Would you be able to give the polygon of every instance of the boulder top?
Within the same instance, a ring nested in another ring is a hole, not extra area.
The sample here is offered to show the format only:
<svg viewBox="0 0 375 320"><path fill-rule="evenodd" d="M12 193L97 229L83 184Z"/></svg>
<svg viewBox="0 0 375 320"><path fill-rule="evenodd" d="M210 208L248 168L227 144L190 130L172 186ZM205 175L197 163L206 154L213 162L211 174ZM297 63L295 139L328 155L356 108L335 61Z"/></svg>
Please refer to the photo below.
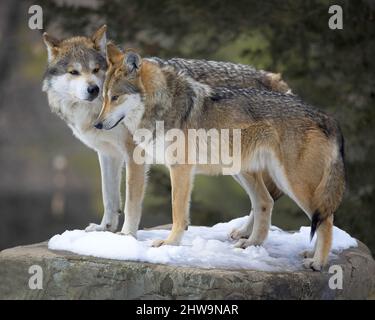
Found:
<svg viewBox="0 0 375 320"><path fill-rule="evenodd" d="M375 296L375 262L368 248L358 240L358 247L343 250L321 273L305 270L290 272L274 272L254 270L232 270L185 267L129 261L112 260L87 256L83 256L64 251L53 251L48 249L47 242L7 249L0 252L0 299L366 299ZM336 273L328 271L332 265L340 266L343 274L343 289L331 289L328 281ZM30 266L41 266L42 274L42 289L30 289L28 283L34 272Z"/></svg>

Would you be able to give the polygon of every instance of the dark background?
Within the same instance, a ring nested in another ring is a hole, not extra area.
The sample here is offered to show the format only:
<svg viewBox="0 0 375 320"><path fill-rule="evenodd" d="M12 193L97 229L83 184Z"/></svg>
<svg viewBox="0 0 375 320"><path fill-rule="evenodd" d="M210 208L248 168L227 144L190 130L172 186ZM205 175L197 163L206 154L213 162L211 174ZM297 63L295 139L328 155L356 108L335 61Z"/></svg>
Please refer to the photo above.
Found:
<svg viewBox="0 0 375 320"><path fill-rule="evenodd" d="M58 37L90 34L104 22L108 25L109 37L125 46L139 48L144 55L214 59L244 63L275 72L281 72L293 91L308 102L334 115L339 120L346 139L346 160L348 185L344 200L335 217L335 224L366 243L371 249L375 251L374 180L375 175L374 156L375 98L375 8L374 1L367 0L347 1L304 0L266 1L245 0L227 1L164 0L158 1L103 1L43 1L37 2L2 0L0 4L0 160L0 249L16 245L45 240L54 234L73 228L83 228L90 222L99 222L102 214L99 167L96 155L73 136L65 123L50 112L45 95L41 91L41 80L46 64L46 52L41 37L42 31L46 30ZM247 214L250 206L247 196L231 177L201 177L196 179L191 208L192 223L210 225ZM171 222L169 177L163 167L153 167L145 201L141 226L152 226ZM310 223L302 212L284 196L274 207L273 224L286 229L295 229ZM41 4L44 15L44 30L29 30L28 25L28 9L31 4ZM331 4L340 4L344 12L344 30L330 30L328 9Z"/></svg>

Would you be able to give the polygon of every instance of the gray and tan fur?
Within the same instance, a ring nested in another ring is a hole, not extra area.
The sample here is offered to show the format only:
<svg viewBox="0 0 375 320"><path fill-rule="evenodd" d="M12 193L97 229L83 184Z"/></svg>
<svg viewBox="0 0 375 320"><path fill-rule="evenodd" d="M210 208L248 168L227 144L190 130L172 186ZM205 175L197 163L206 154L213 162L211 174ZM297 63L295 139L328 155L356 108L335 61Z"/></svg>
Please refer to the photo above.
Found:
<svg viewBox="0 0 375 320"><path fill-rule="evenodd" d="M43 82L43 91L46 92L51 110L57 114L69 125L75 136L88 146L97 152L101 170L104 211L103 219L100 224L90 224L86 229L87 231L100 230L116 231L118 226L118 215L121 211L120 185L122 170L124 163L127 171L126 182L125 222L121 232L128 234L136 235L141 215L141 210L146 181L146 167L135 164L132 160L131 154L135 146L129 130L122 124L110 131L97 130L93 125L100 111L102 103L102 87L107 66L105 59L106 33L106 26L102 26L90 37L76 36L61 41L47 34L43 35L48 53L48 63ZM238 67L234 64L221 62L217 63L197 60L171 59L163 62L183 69L210 85L217 84L230 87L238 87L261 86L266 89L285 92L289 89L281 79L279 75L256 70L249 66L243 66ZM278 198L282 193L265 173L264 179L270 192L274 199ZM237 181L246 189L247 180L236 177ZM203 77L215 73L215 77ZM152 58L157 60L162 64L162 59Z"/></svg>
<svg viewBox="0 0 375 320"><path fill-rule="evenodd" d="M281 75L261 70L258 70L250 66L241 64L237 64L229 62L223 62L202 60L173 58L172 59L164 60L154 57L149 59L157 62L160 67L167 66L172 66L176 70L183 70L185 74L197 81L214 87L219 86L224 86L228 88L255 88L269 91L273 91L283 93L291 93L291 90L284 80L282 80Z"/></svg>
<svg viewBox="0 0 375 320"><path fill-rule="evenodd" d="M154 131L156 121L163 120L165 129L179 128L186 133L188 129L241 129L241 171L237 178L242 182L250 196L253 209L253 217L242 229L233 231L232 236L239 238L247 236L252 228L249 238L239 240L236 246L243 247L262 244L268 234L273 203L272 197L267 189L263 179L263 173L267 172L278 188L296 202L312 221L312 237L316 229L318 235L314 252L308 254L303 265L314 270L320 270L327 261L332 239L333 215L341 201L345 186L342 136L336 121L324 113L306 104L296 96L255 89L244 89L220 87L210 87L195 80L171 66L161 66L154 62L142 59L135 51L130 50L123 55L109 49L108 54L110 65L104 87L104 96L103 107L96 125L100 128L113 130L121 119L133 134L138 127ZM185 164L169 165L172 187L172 205L173 225L172 230L167 239L154 242L156 246L167 244L178 245L189 220L189 204L194 174L198 173L211 174L222 174L220 166Z"/></svg>

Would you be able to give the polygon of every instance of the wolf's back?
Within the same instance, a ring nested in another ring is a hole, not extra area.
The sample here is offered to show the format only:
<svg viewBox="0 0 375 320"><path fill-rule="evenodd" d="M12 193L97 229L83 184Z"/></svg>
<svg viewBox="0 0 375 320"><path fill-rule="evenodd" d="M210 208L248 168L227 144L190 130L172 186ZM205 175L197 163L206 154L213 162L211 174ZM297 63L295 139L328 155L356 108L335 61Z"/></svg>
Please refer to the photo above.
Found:
<svg viewBox="0 0 375 320"><path fill-rule="evenodd" d="M256 69L249 65L237 64L229 62L212 61L192 59L173 58L168 60L163 60L159 58L153 58L151 59L157 62L162 66L173 66L175 69L184 71L184 72L195 80L213 87L242 88L253 88L270 91L285 93L291 92L289 86L282 80L281 75Z"/></svg>

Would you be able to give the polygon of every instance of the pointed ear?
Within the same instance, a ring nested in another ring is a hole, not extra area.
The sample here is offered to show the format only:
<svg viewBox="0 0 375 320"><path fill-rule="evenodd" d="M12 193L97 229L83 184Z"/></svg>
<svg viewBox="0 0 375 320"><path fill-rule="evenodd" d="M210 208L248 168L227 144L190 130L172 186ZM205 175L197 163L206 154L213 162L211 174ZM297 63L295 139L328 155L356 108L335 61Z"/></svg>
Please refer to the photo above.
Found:
<svg viewBox="0 0 375 320"><path fill-rule="evenodd" d="M92 37L92 41L94 42L94 47L98 50L104 55L105 55L106 51L106 47L107 39L106 34L107 26L105 25L103 25L94 33Z"/></svg>
<svg viewBox="0 0 375 320"><path fill-rule="evenodd" d="M140 70L142 63L142 59L141 57L135 50L131 49L127 49L125 52L123 63L124 65L127 69L130 75L132 73L136 73Z"/></svg>
<svg viewBox="0 0 375 320"><path fill-rule="evenodd" d="M45 44L47 48L48 56L48 61L51 62L58 52L60 41L57 39L49 35L45 32L44 34L43 32L43 39Z"/></svg>
<svg viewBox="0 0 375 320"><path fill-rule="evenodd" d="M109 42L106 47L106 54L107 62L109 66L114 65L121 63L124 57L124 55L122 52L114 43L110 42Z"/></svg>

